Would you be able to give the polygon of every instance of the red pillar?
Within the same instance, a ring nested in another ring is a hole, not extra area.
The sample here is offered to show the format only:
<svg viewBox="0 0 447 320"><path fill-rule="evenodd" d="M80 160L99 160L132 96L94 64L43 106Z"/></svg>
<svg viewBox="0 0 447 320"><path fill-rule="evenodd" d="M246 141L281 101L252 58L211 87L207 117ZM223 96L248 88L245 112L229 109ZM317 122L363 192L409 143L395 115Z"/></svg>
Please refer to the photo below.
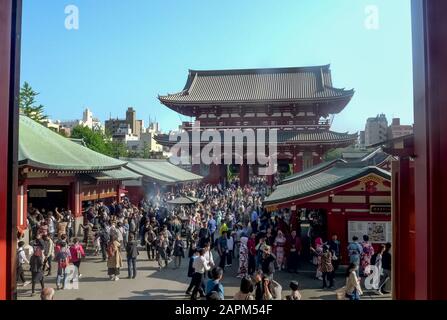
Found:
<svg viewBox="0 0 447 320"><path fill-rule="evenodd" d="M445 201L447 197L447 128L446 124L447 114L447 76L445 71L447 67L447 43L445 39L445 32L447 28L447 1L443 0L412 1L413 39L414 108L415 167L415 216L416 246L414 254L415 260L415 299L428 299L443 300L447 299L447 278L444 274L447 263L447 256L440 253L439 244L445 242L445 227L447 223L447 216L445 212Z"/></svg>
<svg viewBox="0 0 447 320"><path fill-rule="evenodd" d="M0 110L1 114L0 121L0 300L16 298L15 268L16 264L17 207L17 189L18 185L17 172L18 119L18 107L17 103L19 88L20 37L21 13L21 0L1 0L0 5Z"/></svg>
<svg viewBox="0 0 447 320"><path fill-rule="evenodd" d="M415 252L415 229L414 220L415 216L414 203L414 188L410 189L414 184L414 173L413 168L410 168L410 161L408 157L392 162L392 192L393 198L392 205L393 207L392 214L394 258L393 286L393 298L400 300L413 300L415 297L415 262L414 258Z"/></svg>
<svg viewBox="0 0 447 320"><path fill-rule="evenodd" d="M240 181L240 186L243 187L249 183L249 169L248 164L241 164L240 167L239 177Z"/></svg>
<svg viewBox="0 0 447 320"><path fill-rule="evenodd" d="M303 169L303 157L302 153L297 153L299 154L295 154L293 158L293 173L298 173L302 171Z"/></svg>

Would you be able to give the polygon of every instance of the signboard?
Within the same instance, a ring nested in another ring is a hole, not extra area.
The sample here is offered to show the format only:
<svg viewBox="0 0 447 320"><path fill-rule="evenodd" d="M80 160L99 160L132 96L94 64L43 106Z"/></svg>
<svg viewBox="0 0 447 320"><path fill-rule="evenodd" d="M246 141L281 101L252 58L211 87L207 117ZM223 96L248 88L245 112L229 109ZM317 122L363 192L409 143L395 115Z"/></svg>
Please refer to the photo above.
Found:
<svg viewBox="0 0 447 320"><path fill-rule="evenodd" d="M46 198L47 196L47 190L45 189L30 189L29 192L29 197L32 198Z"/></svg>
<svg viewBox="0 0 447 320"><path fill-rule="evenodd" d="M391 214L391 205L371 205L370 208L370 213L373 214Z"/></svg>
<svg viewBox="0 0 447 320"><path fill-rule="evenodd" d="M368 235L370 243L386 243L392 241L392 227L391 222L383 221L348 221L348 237L350 242L353 236L357 236L361 242L364 235Z"/></svg>

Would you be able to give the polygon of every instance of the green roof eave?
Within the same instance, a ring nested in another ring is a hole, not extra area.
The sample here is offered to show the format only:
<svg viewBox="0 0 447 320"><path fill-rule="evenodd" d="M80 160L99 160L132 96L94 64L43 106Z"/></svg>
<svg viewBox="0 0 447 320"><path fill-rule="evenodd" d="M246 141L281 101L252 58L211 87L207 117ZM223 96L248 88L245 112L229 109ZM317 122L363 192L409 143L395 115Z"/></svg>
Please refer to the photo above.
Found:
<svg viewBox="0 0 447 320"><path fill-rule="evenodd" d="M318 187L312 188L301 193L292 194L291 190L293 190L292 185L296 185L300 183L307 183L304 180L312 178L311 176L290 182L278 185L278 188L262 203L265 205L272 205L295 201L314 195L330 191L332 189L358 179L369 174L375 174L389 180L391 179L391 173L376 167L365 167L363 168L350 168L354 173L334 180L330 183L324 184ZM286 192L284 196L275 197L275 193L277 193L279 189L285 189L289 191L289 193ZM331 170L336 168L332 168L324 172L320 172L314 175L325 174L331 174Z"/></svg>
<svg viewBox="0 0 447 320"><path fill-rule="evenodd" d="M141 175L145 178L150 180L154 180L161 184L169 184L184 183L189 182L198 181L203 179L203 177L190 172L172 164L166 160L144 159L124 159L128 161L126 168L136 173Z"/></svg>
<svg viewBox="0 0 447 320"><path fill-rule="evenodd" d="M72 171L76 171L91 172L117 169L125 165L126 162L103 155L68 139L58 134L27 117L20 114L19 135L18 162L21 167L27 166L37 170Z"/></svg>

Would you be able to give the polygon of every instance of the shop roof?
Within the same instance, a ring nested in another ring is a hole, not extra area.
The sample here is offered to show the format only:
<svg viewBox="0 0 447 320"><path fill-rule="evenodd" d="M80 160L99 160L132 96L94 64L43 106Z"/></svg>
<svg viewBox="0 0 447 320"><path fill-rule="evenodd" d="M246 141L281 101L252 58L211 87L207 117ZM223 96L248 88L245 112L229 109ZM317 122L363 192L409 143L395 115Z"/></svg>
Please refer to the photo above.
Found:
<svg viewBox="0 0 447 320"><path fill-rule="evenodd" d="M126 167L132 171L142 176L147 179L154 180L162 184L171 184L187 182L198 181L202 179L203 177L190 172L179 167L173 164L166 160L150 159L122 159L128 162Z"/></svg>
<svg viewBox="0 0 447 320"><path fill-rule="evenodd" d="M117 169L126 164L126 162L112 158L96 152L66 138L23 115L20 115L18 159L20 166L27 166L39 170L69 171L84 172L88 172Z"/></svg>

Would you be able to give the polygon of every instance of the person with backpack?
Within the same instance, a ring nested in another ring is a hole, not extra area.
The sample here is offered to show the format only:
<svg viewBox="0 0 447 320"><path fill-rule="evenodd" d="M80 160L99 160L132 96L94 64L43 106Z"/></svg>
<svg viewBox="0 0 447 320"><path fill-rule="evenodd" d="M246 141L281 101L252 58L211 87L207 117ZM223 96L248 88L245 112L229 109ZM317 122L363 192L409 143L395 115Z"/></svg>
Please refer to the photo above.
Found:
<svg viewBox="0 0 447 320"><path fill-rule="evenodd" d="M67 243L63 241L62 241L58 244L59 248L56 254L56 260L58 264L58 268L56 282L56 286L58 290L60 289L64 289L65 285L66 277L66 268L69 266L71 257L70 251L67 247ZM61 280L63 281L61 286Z"/></svg>
<svg viewBox="0 0 447 320"><path fill-rule="evenodd" d="M116 235L112 235L111 234L109 243L107 247L107 251L108 259L107 261L108 273L110 280L114 281L118 281L119 279L120 269L122 266L122 259L120 249L121 245L120 244L115 236Z"/></svg>
<svg viewBox="0 0 447 320"><path fill-rule="evenodd" d="M43 251L41 247L37 246L34 248L34 252L30 259L30 269L32 276L32 291L31 296L34 296L35 292L35 286L36 282L40 282L42 291L44 288L44 276L43 272L44 264L44 260Z"/></svg>
<svg viewBox="0 0 447 320"><path fill-rule="evenodd" d="M78 238L74 238L73 240L73 244L70 248L71 262L77 267L78 271L78 278L82 277L82 275L80 271L80 265L82 260L85 256L85 252L81 243L80 243Z"/></svg>
<svg viewBox="0 0 447 320"><path fill-rule="evenodd" d="M135 240L135 236L132 232L131 234L130 232L126 248L127 257L128 269L128 279L135 279L137 274L136 261L137 257L139 254L137 246L137 241Z"/></svg>
<svg viewBox="0 0 447 320"><path fill-rule="evenodd" d="M220 281L222 281L221 280L223 276L223 269L219 267L216 267L212 269L211 273L212 279L209 279L207 283L206 290L206 299L208 300L212 300L211 296L216 294L216 292L219 299L217 300L224 300L224 288Z"/></svg>
<svg viewBox="0 0 447 320"><path fill-rule="evenodd" d="M17 257L17 270L16 272L17 280L16 280L18 283L19 277L22 282L22 286L24 287L30 284L32 282L26 280L24 273L24 269L23 268L24 264L28 264L30 263L27 258L25 253L24 246L25 245L24 241L20 241L18 244Z"/></svg>

